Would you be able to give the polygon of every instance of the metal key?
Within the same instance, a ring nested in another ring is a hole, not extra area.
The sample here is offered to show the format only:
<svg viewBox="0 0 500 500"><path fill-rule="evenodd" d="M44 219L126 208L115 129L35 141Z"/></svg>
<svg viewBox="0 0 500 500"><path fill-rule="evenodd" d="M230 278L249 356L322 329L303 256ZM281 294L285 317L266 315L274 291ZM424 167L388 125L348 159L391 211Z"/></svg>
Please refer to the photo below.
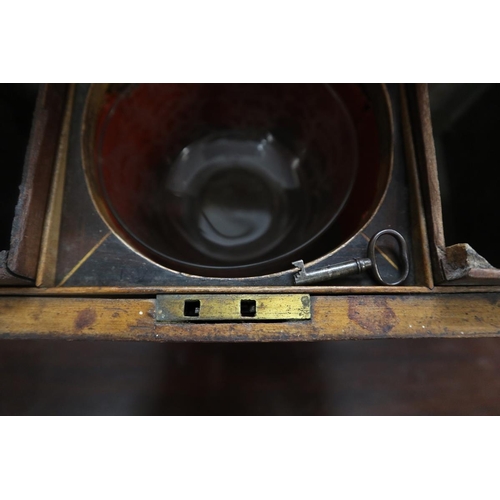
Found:
<svg viewBox="0 0 500 500"><path fill-rule="evenodd" d="M376 281L383 285L387 285L392 286L397 285L405 281L409 273L409 264L406 241L400 233L392 229L385 229L375 234L369 242L367 254L367 258L357 258L320 269L311 271L306 270L303 260L296 261L292 263L300 271L294 275L294 280L296 285L303 284L310 284L330 280L361 273L368 270L371 270ZM394 237L398 243L401 260L403 264L403 270L399 279L394 282L389 282L383 279L378 268L375 252L376 252L376 244L379 238L385 235L390 235Z"/></svg>

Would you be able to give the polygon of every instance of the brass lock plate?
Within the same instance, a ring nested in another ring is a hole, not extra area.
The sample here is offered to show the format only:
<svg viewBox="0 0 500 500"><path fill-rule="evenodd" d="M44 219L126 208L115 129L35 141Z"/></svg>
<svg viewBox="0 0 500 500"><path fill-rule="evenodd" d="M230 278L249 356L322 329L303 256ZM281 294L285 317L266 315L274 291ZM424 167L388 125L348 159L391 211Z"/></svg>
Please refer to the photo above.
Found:
<svg viewBox="0 0 500 500"><path fill-rule="evenodd" d="M178 294L174 295L158 295L156 301L156 322L162 322L247 321L268 321L307 320L311 318L311 303L310 296L306 294L195 294L191 295Z"/></svg>

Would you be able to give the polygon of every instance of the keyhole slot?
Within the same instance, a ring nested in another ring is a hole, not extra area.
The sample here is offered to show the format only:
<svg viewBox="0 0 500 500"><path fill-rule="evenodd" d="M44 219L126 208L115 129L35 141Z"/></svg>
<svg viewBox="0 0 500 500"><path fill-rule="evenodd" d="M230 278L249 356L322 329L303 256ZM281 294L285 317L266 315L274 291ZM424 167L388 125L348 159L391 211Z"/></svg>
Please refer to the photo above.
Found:
<svg viewBox="0 0 500 500"><path fill-rule="evenodd" d="M199 317L200 309L200 301L198 300L186 300L184 304L184 316L189 317Z"/></svg>
<svg viewBox="0 0 500 500"><path fill-rule="evenodd" d="M256 301L254 300L241 300L240 307L240 313L242 317L255 317L256 315Z"/></svg>

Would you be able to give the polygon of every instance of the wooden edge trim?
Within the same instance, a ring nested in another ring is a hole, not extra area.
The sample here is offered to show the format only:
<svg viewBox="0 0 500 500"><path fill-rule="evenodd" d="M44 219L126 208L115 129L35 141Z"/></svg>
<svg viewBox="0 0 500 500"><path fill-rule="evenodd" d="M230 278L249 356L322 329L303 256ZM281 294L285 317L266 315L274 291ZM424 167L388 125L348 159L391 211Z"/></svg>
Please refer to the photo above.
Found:
<svg viewBox="0 0 500 500"><path fill-rule="evenodd" d="M35 280L40 252L43 224L48 201L54 161L58 143L66 94L66 84L45 84L40 87L35 108L33 123L27 148L19 199L17 204L12 228L10 248L8 259L8 268L16 275Z"/></svg>
<svg viewBox="0 0 500 500"><path fill-rule="evenodd" d="M55 286L55 280L60 233L60 228L63 202L67 160L67 154L69 142L69 137L75 90L75 84L69 84L63 121L58 146L47 211L44 222L40 258L36 280L36 286Z"/></svg>
<svg viewBox="0 0 500 500"><path fill-rule="evenodd" d="M153 297L159 294L219 294L238 293L305 293L313 295L398 295L446 294L459 293L465 294L484 293L500 293L500 286L482 285L474 285L458 286L451 283L444 285L436 286L431 290L425 287L316 287L311 286L307 287L165 287L72 287L56 288L10 287L0 288L0 300L3 296L20 297L134 297Z"/></svg>
<svg viewBox="0 0 500 500"><path fill-rule="evenodd" d="M155 320L155 299L108 299L80 298L63 300L45 297L34 297L30 298L10 297L0 299L0 337L14 339L27 338L125 340L171 341L306 341L352 339L444 337L456 338L500 336L500 294L456 295L423 295L418 297L398 296L361 296L311 297L312 320L259 323L244 322L184 323L159 324Z"/></svg>
<svg viewBox="0 0 500 500"><path fill-rule="evenodd" d="M387 286L353 287L340 286L336 287L320 286L262 286L202 287L170 287L62 287L40 288L0 288L0 296L52 296L56 297L67 296L98 296L102 297L109 296L154 296L158 294L197 294L260 293L274 293L278 294L287 293L305 293L314 295L379 294L393 295L398 294L414 294L433 293L427 287L404 286L393 287Z"/></svg>
<svg viewBox="0 0 500 500"><path fill-rule="evenodd" d="M435 148L432 130L432 125L430 103L427 84L415 84L418 118L418 132L421 137L423 166L428 187L428 192L430 204L430 220L429 220L432 237L437 248L444 249L445 243L443 225L442 208Z"/></svg>
<svg viewBox="0 0 500 500"><path fill-rule="evenodd" d="M445 244L444 237L442 211L440 191L435 150L432 132L432 127L428 89L427 84L406 84L406 93L411 122L414 148L421 184L429 242L430 255L435 283L442 283L445 279L441 266L441 259L444 253Z"/></svg>
<svg viewBox="0 0 500 500"><path fill-rule="evenodd" d="M424 285L432 289L434 286L433 274L425 214L415 152L415 147L412 135L411 124L406 88L403 83L400 86L403 141L409 181L411 185L410 196L410 200L412 208L411 213L412 219L414 223L413 237L414 247L418 247L418 254L416 262L422 262L416 272L422 271Z"/></svg>

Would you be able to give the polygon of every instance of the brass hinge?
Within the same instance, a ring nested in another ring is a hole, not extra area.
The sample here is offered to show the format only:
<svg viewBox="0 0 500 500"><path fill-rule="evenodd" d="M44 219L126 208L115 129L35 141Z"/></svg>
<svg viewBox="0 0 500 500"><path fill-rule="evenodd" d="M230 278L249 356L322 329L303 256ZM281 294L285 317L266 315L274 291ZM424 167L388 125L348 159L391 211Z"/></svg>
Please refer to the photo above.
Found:
<svg viewBox="0 0 500 500"><path fill-rule="evenodd" d="M156 321L160 322L213 321L266 321L307 320L311 318L311 303L310 296L306 294L194 294L190 295L178 294L174 295L158 295L156 302Z"/></svg>

